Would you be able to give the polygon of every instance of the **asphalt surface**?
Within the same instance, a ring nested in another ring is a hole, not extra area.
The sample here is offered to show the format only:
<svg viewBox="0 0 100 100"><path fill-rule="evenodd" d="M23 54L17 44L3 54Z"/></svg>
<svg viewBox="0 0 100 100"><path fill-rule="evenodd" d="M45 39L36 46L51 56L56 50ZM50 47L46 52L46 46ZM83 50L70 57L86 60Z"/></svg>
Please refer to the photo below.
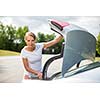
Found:
<svg viewBox="0 0 100 100"><path fill-rule="evenodd" d="M24 68L22 61L20 56L3 56L5 57L0 57L0 67L10 67L8 68L13 67L19 67L19 66ZM62 58L57 60L56 60L51 63L49 68L48 71L48 76L50 76L55 73L61 71L62 62ZM53 56L55 55L43 55L42 58L42 67L43 67L46 61Z"/></svg>

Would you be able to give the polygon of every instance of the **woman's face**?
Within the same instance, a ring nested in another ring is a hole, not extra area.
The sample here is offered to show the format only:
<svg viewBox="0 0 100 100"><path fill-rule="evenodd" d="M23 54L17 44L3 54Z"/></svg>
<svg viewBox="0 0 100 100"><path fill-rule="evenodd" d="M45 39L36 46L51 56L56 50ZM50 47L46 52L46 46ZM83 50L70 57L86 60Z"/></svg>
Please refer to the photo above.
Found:
<svg viewBox="0 0 100 100"><path fill-rule="evenodd" d="M29 46L34 46L36 41L35 40L32 36L27 36L27 37L25 41L28 47Z"/></svg>

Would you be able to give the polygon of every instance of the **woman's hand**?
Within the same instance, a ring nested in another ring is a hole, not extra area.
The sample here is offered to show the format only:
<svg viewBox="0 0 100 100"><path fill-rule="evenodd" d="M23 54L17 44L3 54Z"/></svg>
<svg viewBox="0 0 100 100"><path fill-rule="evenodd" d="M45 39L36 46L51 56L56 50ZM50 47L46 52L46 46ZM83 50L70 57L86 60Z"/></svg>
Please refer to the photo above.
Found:
<svg viewBox="0 0 100 100"><path fill-rule="evenodd" d="M42 73L40 72L39 71L37 75L39 79L42 79Z"/></svg>

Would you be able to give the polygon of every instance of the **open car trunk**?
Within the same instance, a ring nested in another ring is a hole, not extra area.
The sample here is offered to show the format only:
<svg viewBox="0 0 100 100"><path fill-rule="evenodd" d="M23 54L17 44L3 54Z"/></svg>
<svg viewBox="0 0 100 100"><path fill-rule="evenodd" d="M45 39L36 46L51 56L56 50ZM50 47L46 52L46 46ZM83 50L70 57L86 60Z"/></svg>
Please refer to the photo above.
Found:
<svg viewBox="0 0 100 100"><path fill-rule="evenodd" d="M44 80L48 80L64 78L71 77L77 74L77 75L81 75L79 74L84 73L94 69L100 67L100 62L93 62L95 58L96 48L96 40L94 36L90 33L87 30L75 25L69 23L56 21L57 20L49 20L49 24L51 29L52 30L59 34L63 36L65 40L65 42L62 46L62 51L61 53L57 55L52 57L45 63L43 71L43 78ZM84 61L85 61L87 60L91 61L91 63L86 64L86 62L84 62L84 65L80 64ZM51 72L50 74L50 69L54 69L54 72ZM89 76L92 77L92 74L96 74L92 72ZM58 67L57 61L60 62ZM55 70L58 68L60 70ZM55 61L55 65L54 63Z"/></svg>

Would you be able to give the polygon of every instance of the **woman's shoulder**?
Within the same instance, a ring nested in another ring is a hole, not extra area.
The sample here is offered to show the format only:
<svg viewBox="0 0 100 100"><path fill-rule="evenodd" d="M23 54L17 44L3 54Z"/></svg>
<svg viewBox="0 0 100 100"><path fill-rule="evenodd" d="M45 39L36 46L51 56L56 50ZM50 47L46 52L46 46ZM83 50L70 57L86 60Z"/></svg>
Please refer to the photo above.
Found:
<svg viewBox="0 0 100 100"><path fill-rule="evenodd" d="M20 55L22 58L27 58L27 54L26 49L25 51L26 46L22 48Z"/></svg>
<svg viewBox="0 0 100 100"><path fill-rule="evenodd" d="M25 52L27 48L27 46L24 46L21 51L21 52Z"/></svg>

